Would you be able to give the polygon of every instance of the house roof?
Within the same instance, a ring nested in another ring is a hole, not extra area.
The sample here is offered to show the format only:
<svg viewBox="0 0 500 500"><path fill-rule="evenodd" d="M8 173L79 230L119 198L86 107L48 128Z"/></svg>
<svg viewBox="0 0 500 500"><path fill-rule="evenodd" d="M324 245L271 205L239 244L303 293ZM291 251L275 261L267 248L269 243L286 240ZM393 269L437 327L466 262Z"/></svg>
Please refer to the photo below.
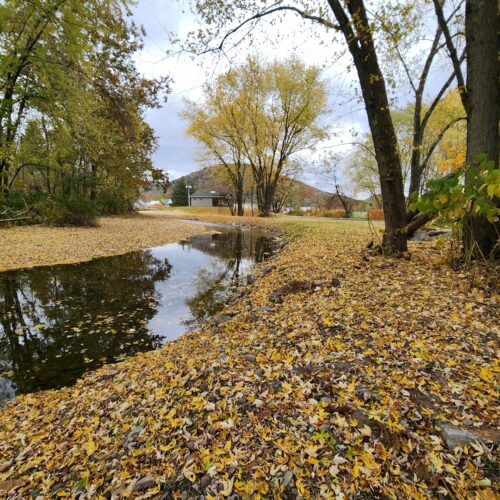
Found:
<svg viewBox="0 0 500 500"><path fill-rule="evenodd" d="M201 197L208 198L224 198L227 196L224 194L218 193L215 191L212 191L208 192L196 192L190 195L191 198L197 198Z"/></svg>

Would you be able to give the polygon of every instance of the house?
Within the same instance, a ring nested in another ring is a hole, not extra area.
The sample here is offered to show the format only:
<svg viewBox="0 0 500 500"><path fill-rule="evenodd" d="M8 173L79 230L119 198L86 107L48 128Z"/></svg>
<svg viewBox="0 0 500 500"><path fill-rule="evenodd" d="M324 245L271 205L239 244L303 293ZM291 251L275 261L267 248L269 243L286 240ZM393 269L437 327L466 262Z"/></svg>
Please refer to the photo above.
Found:
<svg viewBox="0 0 500 500"><path fill-rule="evenodd" d="M228 205L227 198L226 194L217 193L216 191L211 191L207 192L197 192L189 196L189 205L197 207L215 207L226 206Z"/></svg>

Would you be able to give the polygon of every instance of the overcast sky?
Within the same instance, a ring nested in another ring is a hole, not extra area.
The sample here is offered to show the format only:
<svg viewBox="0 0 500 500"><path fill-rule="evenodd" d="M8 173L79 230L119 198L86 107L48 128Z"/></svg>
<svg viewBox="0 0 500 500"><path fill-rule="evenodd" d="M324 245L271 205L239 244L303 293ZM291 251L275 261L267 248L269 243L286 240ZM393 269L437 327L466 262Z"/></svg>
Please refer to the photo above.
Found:
<svg viewBox="0 0 500 500"><path fill-rule="evenodd" d="M167 32L172 31L182 37L189 31L198 26L190 13L184 13L176 0L139 0L134 10L134 19L137 24L143 25L147 33L144 50L136 56L139 71L150 77L168 75L173 78L173 91L162 109L148 111L146 117L159 138L159 148L154 158L155 165L166 170L175 178L201 168L196 159L197 144L185 135L186 123L178 115L183 107L183 98L201 99L201 87L204 81L227 68L227 61L207 56L201 56L193 60L187 55L166 56L166 51L171 48ZM292 51L309 64L324 65L323 77L329 86L331 115L329 119L336 134L323 144L324 149L332 146L332 151L348 151L351 146L344 145L352 141L351 131L361 132L368 129L363 105L354 97L355 74L347 69L351 62L349 53L332 60L332 54L343 53L343 44L332 42L328 33L320 27L302 21L290 12L277 27L285 39L273 39L271 44L265 35L270 26L265 20L260 23L256 35L258 43L251 48L241 46L230 54L232 60L238 61L252 50L257 51L269 59L289 57ZM320 186L313 174L307 172L301 177L308 182ZM403 101L407 91L401 88ZM297 47L291 48L290 39ZM321 40L328 42L322 45Z"/></svg>

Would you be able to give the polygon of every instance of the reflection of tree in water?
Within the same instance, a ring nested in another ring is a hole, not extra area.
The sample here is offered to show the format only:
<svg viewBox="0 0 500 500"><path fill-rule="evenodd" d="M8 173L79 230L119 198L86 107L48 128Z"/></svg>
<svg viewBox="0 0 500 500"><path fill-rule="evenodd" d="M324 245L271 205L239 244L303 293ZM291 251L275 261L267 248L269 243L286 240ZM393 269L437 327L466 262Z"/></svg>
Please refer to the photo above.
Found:
<svg viewBox="0 0 500 500"><path fill-rule="evenodd" d="M199 324L212 314L221 308L227 295L228 288L238 283L240 276L240 271L243 255L243 234L240 230L229 233L217 234L210 237L197 238L192 243L193 247L206 253L220 257L224 256L224 259L212 260L210 268L202 268L198 271L196 279L196 294L185 301L190 309L193 318L188 324ZM210 246L215 240L215 247Z"/></svg>
<svg viewBox="0 0 500 500"><path fill-rule="evenodd" d="M124 355L155 348L161 345L161 339L150 334L147 328L148 321L154 316L156 307L155 282L167 280L170 275L171 267L168 261L160 261L149 252L137 252L115 257L105 258L85 263L83 270L79 265L65 265L2 273L0 277L0 372L9 370L8 376L14 380L18 390L22 392L65 385L75 380L85 371L100 365L105 361L114 361Z"/></svg>
<svg viewBox="0 0 500 500"><path fill-rule="evenodd" d="M241 276L243 259L255 262L261 262L272 250L272 240L254 231L233 230L216 234L204 234L190 238L191 247L223 259L214 261L210 269L200 269L197 276L195 295L186 301L193 317L188 323L192 325L198 325L222 308L228 294L228 288L239 284Z"/></svg>

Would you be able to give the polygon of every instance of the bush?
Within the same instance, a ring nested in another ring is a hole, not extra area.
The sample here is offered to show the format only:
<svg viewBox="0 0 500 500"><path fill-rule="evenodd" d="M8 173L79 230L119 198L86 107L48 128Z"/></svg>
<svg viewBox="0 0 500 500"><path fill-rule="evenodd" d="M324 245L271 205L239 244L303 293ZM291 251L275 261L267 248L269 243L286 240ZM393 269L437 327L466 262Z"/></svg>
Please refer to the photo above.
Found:
<svg viewBox="0 0 500 500"><path fill-rule="evenodd" d="M324 218L325 217L332 218L342 218L346 217L346 214L344 210L338 209L334 209L336 210L328 210L323 213Z"/></svg>
<svg viewBox="0 0 500 500"><path fill-rule="evenodd" d="M292 210L288 212L287 211L287 215L298 216L303 216L305 215L303 211Z"/></svg>
<svg viewBox="0 0 500 500"><path fill-rule="evenodd" d="M97 226L97 213L96 208L93 202L80 196L73 195L67 198L61 197L49 197L35 205L40 221L50 225L61 226Z"/></svg>
<svg viewBox="0 0 500 500"><path fill-rule="evenodd" d="M100 192L97 199L97 210L100 215L123 215L129 212L129 206L130 208L129 200L121 193L110 190L105 190Z"/></svg>
<svg viewBox="0 0 500 500"><path fill-rule="evenodd" d="M384 220L384 211L381 209L377 209L379 208L375 209L370 209L368 212L368 219L371 220Z"/></svg>

